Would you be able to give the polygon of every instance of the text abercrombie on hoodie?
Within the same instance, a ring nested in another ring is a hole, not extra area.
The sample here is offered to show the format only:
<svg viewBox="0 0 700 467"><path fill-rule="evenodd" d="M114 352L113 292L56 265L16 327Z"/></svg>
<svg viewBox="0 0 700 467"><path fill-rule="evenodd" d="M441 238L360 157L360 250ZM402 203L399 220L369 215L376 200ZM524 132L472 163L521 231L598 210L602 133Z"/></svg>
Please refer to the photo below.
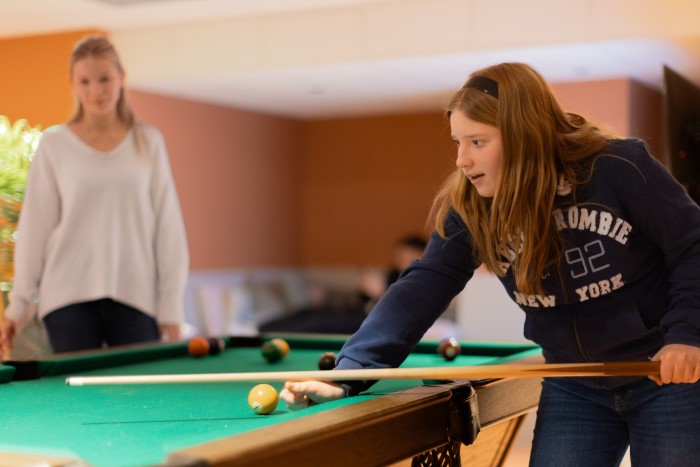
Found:
<svg viewBox="0 0 700 467"><path fill-rule="evenodd" d="M650 358L664 345L676 343L700 346L700 210L663 166L652 157L641 140L613 140L595 163L591 180L576 188L575 199L568 184L560 183L553 213L565 249L560 267L545 274L542 295L529 295L518 292L511 270L500 279L510 296L526 314L524 336L540 345L547 363L646 360ZM360 328L348 341L339 354L338 369L395 367L401 364L426 331L464 287L479 264L474 260L468 230L459 217L453 212L446 221L446 240L434 233L421 259L410 266L380 300ZM574 378L585 384L601 387L613 387L629 382L631 378ZM350 383L352 393L368 387L371 383ZM472 310L476 313L488 313L488 310Z"/></svg>

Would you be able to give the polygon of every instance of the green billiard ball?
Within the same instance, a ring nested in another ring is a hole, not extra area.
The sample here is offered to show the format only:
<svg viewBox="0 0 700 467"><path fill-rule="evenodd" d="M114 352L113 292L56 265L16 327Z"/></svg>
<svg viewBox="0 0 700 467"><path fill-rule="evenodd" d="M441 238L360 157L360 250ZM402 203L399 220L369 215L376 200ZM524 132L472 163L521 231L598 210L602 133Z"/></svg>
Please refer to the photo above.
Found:
<svg viewBox="0 0 700 467"><path fill-rule="evenodd" d="M274 363L279 361L286 357L289 352L289 346L287 342L282 339L272 339L272 340L264 342L261 347L261 351L264 358L270 363Z"/></svg>

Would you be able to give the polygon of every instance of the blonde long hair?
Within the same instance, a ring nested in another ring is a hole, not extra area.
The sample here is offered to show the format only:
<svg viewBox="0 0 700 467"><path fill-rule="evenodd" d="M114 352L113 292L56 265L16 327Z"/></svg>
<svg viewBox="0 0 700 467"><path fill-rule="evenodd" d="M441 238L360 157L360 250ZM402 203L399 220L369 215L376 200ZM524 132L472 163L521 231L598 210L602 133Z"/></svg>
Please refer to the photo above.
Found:
<svg viewBox="0 0 700 467"><path fill-rule="evenodd" d="M117 51L113 44L104 36L87 36L77 43L72 52L70 60L70 75L73 76L73 70L76 62L89 57L102 58L106 59L113 63L120 72L124 74L124 69ZM117 118L129 128L133 128L134 132L136 149L140 152L143 146L144 136L143 129L131 108L125 93L124 85L122 86L116 106ZM81 102L76 98L76 108L74 113L69 122L72 123L81 120L84 115L84 110Z"/></svg>
<svg viewBox="0 0 700 467"><path fill-rule="evenodd" d="M469 228L476 256L495 274L503 276L508 267L512 268L518 290L529 294L542 292L542 276L548 268L559 263L562 247L552 216L559 176L563 175L572 185L572 189L590 177L591 157L601 152L611 136L579 115L564 112L541 75L528 65L517 63L504 63L475 71L469 78L482 77L494 80L498 95L470 86L469 80L457 91L448 104L447 117L456 109L472 120L497 127L502 137L502 165L496 192L492 200L481 197L459 169L448 178L436 196L432 211L436 229L444 238L444 221L450 210L456 211Z"/></svg>

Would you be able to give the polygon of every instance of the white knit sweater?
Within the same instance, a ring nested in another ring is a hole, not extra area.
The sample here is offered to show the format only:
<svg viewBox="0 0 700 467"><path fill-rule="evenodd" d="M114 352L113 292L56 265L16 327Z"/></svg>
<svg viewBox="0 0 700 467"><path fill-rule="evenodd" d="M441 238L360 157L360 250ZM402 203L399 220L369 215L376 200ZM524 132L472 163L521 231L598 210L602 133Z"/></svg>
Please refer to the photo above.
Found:
<svg viewBox="0 0 700 467"><path fill-rule="evenodd" d="M140 123L143 130L142 150L137 153L133 128L115 149L106 153L95 150L80 139L65 124L50 128L45 131L30 168L24 204L20 215L15 255L15 279L6 316L22 327L32 317L33 303L38 297L38 314L41 319L51 311L73 303L110 298L136 308L156 318L159 323L180 323L183 319L183 295L189 260L184 225L162 135L157 129Z"/></svg>

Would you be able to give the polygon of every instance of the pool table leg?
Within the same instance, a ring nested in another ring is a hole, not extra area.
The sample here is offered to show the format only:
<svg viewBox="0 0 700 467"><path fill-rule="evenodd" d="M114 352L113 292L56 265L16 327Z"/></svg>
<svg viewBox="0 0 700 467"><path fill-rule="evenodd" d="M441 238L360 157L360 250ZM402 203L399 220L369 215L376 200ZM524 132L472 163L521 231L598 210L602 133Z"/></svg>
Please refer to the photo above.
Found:
<svg viewBox="0 0 700 467"><path fill-rule="evenodd" d="M462 465L461 456L461 443L457 442L452 442L421 454L412 458L411 463L411 467L434 467L438 466L443 467L456 467Z"/></svg>
<svg viewBox="0 0 700 467"><path fill-rule="evenodd" d="M503 465L524 420L526 415L522 415L501 423L484 428L476 439L473 444L467 445L457 442L447 444L431 450L414 457L391 465L391 467L456 467L460 466L481 467L497 467Z"/></svg>
<svg viewBox="0 0 700 467"><path fill-rule="evenodd" d="M476 466L484 466L495 467L503 465L508 455L516 437L525 418L525 414L511 419L505 422L485 428L481 432L473 444L468 446L463 445L461 448L461 465Z"/></svg>

